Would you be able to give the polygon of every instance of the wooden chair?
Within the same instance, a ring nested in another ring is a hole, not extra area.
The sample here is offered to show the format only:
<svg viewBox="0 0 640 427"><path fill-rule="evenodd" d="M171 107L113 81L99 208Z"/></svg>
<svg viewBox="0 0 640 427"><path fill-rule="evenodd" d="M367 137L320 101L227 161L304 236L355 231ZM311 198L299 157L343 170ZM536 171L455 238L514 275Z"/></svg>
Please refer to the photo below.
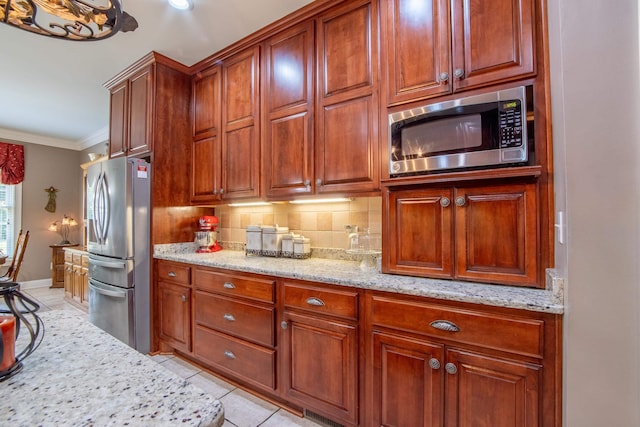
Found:
<svg viewBox="0 0 640 427"><path fill-rule="evenodd" d="M0 282L16 282L27 245L29 238L29 231L27 231L23 234L22 230L20 230L18 236L11 264L7 270L0 278Z"/></svg>

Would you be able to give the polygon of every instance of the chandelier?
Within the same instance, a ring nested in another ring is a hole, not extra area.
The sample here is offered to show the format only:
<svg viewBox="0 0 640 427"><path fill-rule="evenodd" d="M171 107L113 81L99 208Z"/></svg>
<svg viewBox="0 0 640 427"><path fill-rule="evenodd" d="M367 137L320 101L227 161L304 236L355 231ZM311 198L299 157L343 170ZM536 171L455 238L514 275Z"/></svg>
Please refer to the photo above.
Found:
<svg viewBox="0 0 640 427"><path fill-rule="evenodd" d="M0 0L0 22L38 34L52 37L78 41L86 41L101 40L109 37L120 31L124 32L133 31L138 27L137 21L130 15L123 11L119 0Z"/></svg>

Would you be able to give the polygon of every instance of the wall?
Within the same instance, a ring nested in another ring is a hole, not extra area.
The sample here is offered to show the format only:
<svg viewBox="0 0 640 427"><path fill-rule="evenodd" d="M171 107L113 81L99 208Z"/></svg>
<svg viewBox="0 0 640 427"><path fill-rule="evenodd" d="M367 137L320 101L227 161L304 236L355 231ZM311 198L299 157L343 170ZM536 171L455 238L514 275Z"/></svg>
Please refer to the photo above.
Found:
<svg viewBox="0 0 640 427"><path fill-rule="evenodd" d="M549 0L549 19L554 138L556 209L567 211L567 244L556 244L556 266L566 276L564 331L564 425L569 427L640 426L640 318L639 266L640 256L640 168L639 121L640 113L638 22L638 5L636 0L611 1L607 0Z"/></svg>
<svg viewBox="0 0 640 427"><path fill-rule="evenodd" d="M31 232L18 280L23 281L46 279L51 277L50 263L51 259L51 250L50 245L60 242L61 238L57 233L48 230L49 225L56 220L61 220L64 214L79 220L81 216L80 206L81 192L81 182L78 178L80 155L78 151L27 143L21 143L25 148L25 179L23 183L22 228ZM44 209L48 200L48 193L44 190L52 186L59 190L56 194L56 213L50 213ZM75 228L70 235L71 242L78 242L80 226Z"/></svg>
<svg viewBox="0 0 640 427"><path fill-rule="evenodd" d="M226 206L216 207L216 214L219 218L220 224L219 229L220 233L219 240L226 242L246 242L246 225L276 225L289 227L291 231L310 238L312 248L327 248L348 249L348 235L345 229L345 225L357 225L360 229L369 228L371 233L381 233L381 197L369 197L367 198L355 198L349 201L335 203L311 204L297 204L281 203L258 207L232 207Z"/></svg>

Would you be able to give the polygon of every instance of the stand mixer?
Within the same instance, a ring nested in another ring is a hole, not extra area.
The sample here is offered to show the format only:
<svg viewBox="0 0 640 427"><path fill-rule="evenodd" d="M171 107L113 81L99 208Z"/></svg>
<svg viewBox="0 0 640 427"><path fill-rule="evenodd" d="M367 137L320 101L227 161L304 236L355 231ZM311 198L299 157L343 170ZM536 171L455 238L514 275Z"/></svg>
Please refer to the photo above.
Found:
<svg viewBox="0 0 640 427"><path fill-rule="evenodd" d="M209 253L222 250L222 249L217 240L217 236L218 218L215 216L203 216L198 219L199 230L195 232L195 242L198 247L195 253Z"/></svg>

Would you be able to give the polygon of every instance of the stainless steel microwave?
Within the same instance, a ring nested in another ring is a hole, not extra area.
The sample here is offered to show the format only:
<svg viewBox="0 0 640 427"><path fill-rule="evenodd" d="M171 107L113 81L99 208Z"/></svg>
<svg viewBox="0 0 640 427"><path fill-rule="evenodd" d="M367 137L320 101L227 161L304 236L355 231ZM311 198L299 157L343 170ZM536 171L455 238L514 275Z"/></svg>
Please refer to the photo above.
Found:
<svg viewBox="0 0 640 427"><path fill-rule="evenodd" d="M450 100L390 114L389 119L389 132L390 176L394 176L481 167L492 167L526 163L528 158L526 87L523 86Z"/></svg>

